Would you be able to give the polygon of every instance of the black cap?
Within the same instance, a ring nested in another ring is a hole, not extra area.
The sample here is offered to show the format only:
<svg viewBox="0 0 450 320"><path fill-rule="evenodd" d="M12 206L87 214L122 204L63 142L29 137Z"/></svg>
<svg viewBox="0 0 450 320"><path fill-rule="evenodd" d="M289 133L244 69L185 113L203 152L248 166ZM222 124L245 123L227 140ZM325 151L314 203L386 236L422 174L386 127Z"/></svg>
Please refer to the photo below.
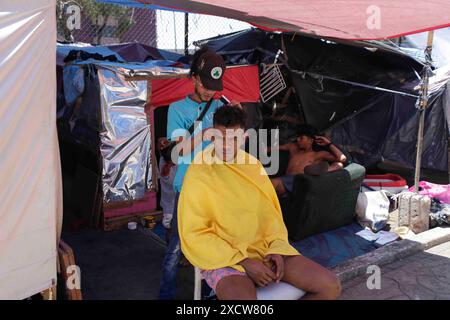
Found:
<svg viewBox="0 0 450 320"><path fill-rule="evenodd" d="M223 89L223 85L222 80L226 67L225 63L222 57L211 50L208 50L199 57L196 68L196 73L200 78L203 85L207 90L222 91Z"/></svg>

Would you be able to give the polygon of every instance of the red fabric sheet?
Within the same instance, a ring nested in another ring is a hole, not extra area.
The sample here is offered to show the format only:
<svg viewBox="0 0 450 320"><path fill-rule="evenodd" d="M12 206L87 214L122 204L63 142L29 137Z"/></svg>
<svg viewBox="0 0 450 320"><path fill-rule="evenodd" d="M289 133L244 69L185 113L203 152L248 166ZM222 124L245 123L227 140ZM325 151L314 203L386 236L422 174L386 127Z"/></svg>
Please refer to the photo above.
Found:
<svg viewBox="0 0 450 320"><path fill-rule="evenodd" d="M132 215L138 213L153 211L157 208L157 197L156 192L149 192L151 191L145 193L144 198L134 201L129 205L123 207L104 209L103 213L105 218L110 218L124 216Z"/></svg>
<svg viewBox="0 0 450 320"><path fill-rule="evenodd" d="M224 90L220 93L218 92L214 98L219 98L221 94L231 100L235 100L239 102L258 102L260 91L259 85L258 66L240 66L227 68L223 78ZM182 78L180 79L170 79L152 80L152 85L151 104L155 107L166 106L178 100L185 98L186 96L194 91L192 80L188 78Z"/></svg>
<svg viewBox="0 0 450 320"><path fill-rule="evenodd" d="M333 38L360 40L391 38L450 26L450 0L442 0L427 1L419 0L354 0L348 1L324 0L204 0L138 0L142 3L152 4L184 11L225 17L245 21L264 29L284 31L293 31ZM374 25L372 18L378 16L380 23Z"/></svg>

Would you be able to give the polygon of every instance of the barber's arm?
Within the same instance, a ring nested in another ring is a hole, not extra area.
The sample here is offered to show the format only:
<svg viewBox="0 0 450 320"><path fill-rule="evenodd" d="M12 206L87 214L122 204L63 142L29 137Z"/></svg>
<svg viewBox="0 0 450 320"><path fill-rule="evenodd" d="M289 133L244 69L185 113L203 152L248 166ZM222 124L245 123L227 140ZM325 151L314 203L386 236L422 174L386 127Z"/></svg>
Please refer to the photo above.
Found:
<svg viewBox="0 0 450 320"><path fill-rule="evenodd" d="M168 111L167 130L167 137L172 141L176 142L176 149L180 155L186 155L192 152L195 148L202 140L202 135L205 130L199 133L195 136L190 136L185 128L186 124L186 120L184 119L181 111L175 106L170 106Z"/></svg>
<svg viewBox="0 0 450 320"><path fill-rule="evenodd" d="M235 100L231 100L228 104L231 106L241 108L239 109L243 109L242 105L237 101Z"/></svg>
<svg viewBox="0 0 450 320"><path fill-rule="evenodd" d="M190 154L203 140L204 138L204 133L209 129L203 129L202 131L198 133L194 136L190 136L187 138L180 137L178 138L176 147L178 151L181 156Z"/></svg>
<svg viewBox="0 0 450 320"><path fill-rule="evenodd" d="M174 141L176 142L182 138L184 133L182 129L185 125L185 121L183 117L181 112L178 110L178 106L172 105L170 105L168 110L167 123L167 139L168 139L173 142Z"/></svg>

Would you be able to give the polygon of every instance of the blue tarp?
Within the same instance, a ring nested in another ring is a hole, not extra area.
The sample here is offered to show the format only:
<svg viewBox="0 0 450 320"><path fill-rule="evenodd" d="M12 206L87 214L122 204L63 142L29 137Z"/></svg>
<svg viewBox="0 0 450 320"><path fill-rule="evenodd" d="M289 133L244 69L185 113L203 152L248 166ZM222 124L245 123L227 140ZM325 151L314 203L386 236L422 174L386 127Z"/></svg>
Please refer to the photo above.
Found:
<svg viewBox="0 0 450 320"><path fill-rule="evenodd" d="M150 60L166 60L174 62L183 60L184 56L176 53L163 50L137 43L126 43L113 45L83 46L75 44L65 44L57 43L57 49L58 65L64 65L64 61L68 59L72 62L75 57L77 62L81 57L86 61L89 57L99 61L112 61L120 63L146 63ZM71 53L73 57L68 57ZM73 56L76 52L77 56Z"/></svg>
<svg viewBox="0 0 450 320"><path fill-rule="evenodd" d="M96 2L108 4L112 4L126 6L133 7L150 9L157 10L163 10L179 12L185 12L183 11L169 8L156 5L144 4L138 1L128 0L95 0Z"/></svg>
<svg viewBox="0 0 450 320"><path fill-rule="evenodd" d="M197 44L207 43L210 48L221 54L237 54L247 52L249 53L252 52L260 46L262 42L266 40L267 32L253 28L243 30L232 33L194 42ZM278 50L274 47L274 54Z"/></svg>
<svg viewBox="0 0 450 320"><path fill-rule="evenodd" d="M104 57L113 56L119 61L123 62L125 61L119 54L112 50L107 47L109 46L86 46L84 47L75 45L67 44L59 44L58 42L57 47L57 51L58 57L59 59L63 59L67 57L71 51L75 50L78 51L83 51L90 54L98 54Z"/></svg>
<svg viewBox="0 0 450 320"><path fill-rule="evenodd" d="M311 236L305 239L291 243L301 254L325 267L331 268L337 266L338 264L372 251L378 247L375 243L375 241L369 241L356 234L364 229L359 224L354 223L334 230Z"/></svg>
<svg viewBox="0 0 450 320"><path fill-rule="evenodd" d="M281 44L280 37L268 32L255 28L248 29L228 34L202 40L194 42L196 45L200 46L204 44L218 53L223 56L227 64L244 64L267 63L273 63L273 62L278 50L281 49Z"/></svg>
<svg viewBox="0 0 450 320"><path fill-rule="evenodd" d="M118 67L126 69L138 71L141 70L147 70L158 67L159 68L163 68L164 73L170 74L171 73L175 73L176 69L181 68L188 70L189 66L188 65L178 66L178 64L176 68L173 66L174 62L173 61L159 60L150 61L139 63L138 62L132 63L128 63L114 62L92 59L87 59L89 60L79 61L74 62L71 64L81 65L85 65L92 64L104 66L114 67Z"/></svg>
<svg viewBox="0 0 450 320"><path fill-rule="evenodd" d="M301 254L325 267L331 268L350 259L357 257L372 251L379 247L375 243L375 241L369 241L356 234L364 229L359 224L354 223L347 226L312 236L297 242L291 243ZM165 241L165 230L162 224L157 224L153 232L157 234L161 239Z"/></svg>

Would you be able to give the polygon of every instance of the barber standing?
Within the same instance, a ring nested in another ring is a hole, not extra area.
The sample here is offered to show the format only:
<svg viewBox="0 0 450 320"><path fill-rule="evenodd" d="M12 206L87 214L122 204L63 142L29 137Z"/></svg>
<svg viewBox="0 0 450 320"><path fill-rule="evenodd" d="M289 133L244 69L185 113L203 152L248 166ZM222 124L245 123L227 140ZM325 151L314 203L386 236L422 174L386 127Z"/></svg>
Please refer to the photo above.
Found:
<svg viewBox="0 0 450 320"><path fill-rule="evenodd" d="M189 75L194 85L194 92L183 99L170 104L168 113L167 134L168 139L177 143L176 147L180 155L178 159L172 159L178 164L173 183L174 191L176 192L173 215L171 236L162 267L162 277L160 285L159 299L174 299L176 294L176 278L181 252L177 221L178 201L182 186L184 176L191 161L199 151L203 150L210 142L197 138L207 129L213 127L213 113L222 105L221 101L213 99L216 92L224 90L222 80L225 70L225 63L222 57L207 47L203 47L194 53ZM194 129L192 135L187 134L189 129ZM181 151L181 145L186 150L186 146L189 151ZM193 127L195 121L200 124ZM239 106L236 102L230 103Z"/></svg>

